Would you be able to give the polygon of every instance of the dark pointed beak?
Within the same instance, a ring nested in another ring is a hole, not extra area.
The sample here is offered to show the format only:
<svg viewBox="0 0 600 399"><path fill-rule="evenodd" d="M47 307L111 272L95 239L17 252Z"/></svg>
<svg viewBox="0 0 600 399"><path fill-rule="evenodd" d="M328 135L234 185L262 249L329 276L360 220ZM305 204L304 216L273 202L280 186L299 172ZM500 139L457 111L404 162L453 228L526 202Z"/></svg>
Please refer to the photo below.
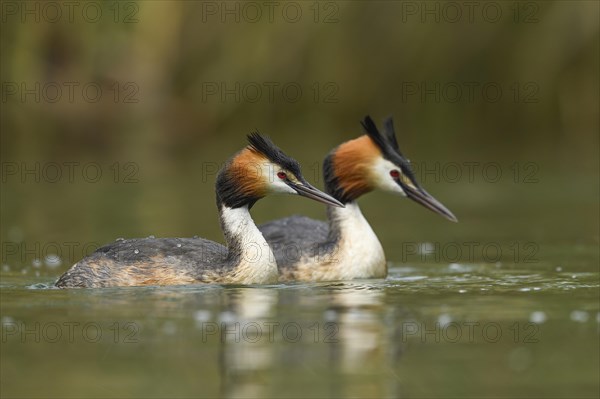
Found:
<svg viewBox="0 0 600 399"><path fill-rule="evenodd" d="M453 213L431 195L421 188L416 189L409 186L405 184L399 183L409 198L422 205L428 209L440 215L453 222L458 222L458 220Z"/></svg>
<svg viewBox="0 0 600 399"><path fill-rule="evenodd" d="M287 182L288 185L298 193L298 195L312 199L319 202L338 207L345 207L342 203L337 200L329 195L319 190L307 183L299 183Z"/></svg>

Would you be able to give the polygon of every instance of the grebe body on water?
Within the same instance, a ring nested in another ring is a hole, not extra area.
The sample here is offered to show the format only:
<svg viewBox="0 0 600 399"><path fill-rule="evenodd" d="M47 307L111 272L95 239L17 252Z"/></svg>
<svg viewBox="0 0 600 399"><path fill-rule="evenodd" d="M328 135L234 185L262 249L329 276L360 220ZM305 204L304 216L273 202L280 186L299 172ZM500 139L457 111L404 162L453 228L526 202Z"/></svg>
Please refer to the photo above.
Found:
<svg viewBox="0 0 600 399"><path fill-rule="evenodd" d="M379 131L369 115L361 123L367 134L344 143L332 150L324 160L323 168L326 192L344 204L343 208L327 207L327 223L302 216L293 216L262 224L259 228L274 252L280 272L280 281L328 281L367 278L384 278L387 274L387 264L381 243L362 213L357 202L359 197L373 190L378 189L407 197L449 220L456 222L456 217L443 205L424 190L416 180L409 161L400 152L391 117L385 121L383 133Z"/></svg>
<svg viewBox="0 0 600 399"><path fill-rule="evenodd" d="M257 200L271 193L296 194L333 206L343 206L340 202L310 185L302 176L299 165L294 159L286 155L268 139L255 132L247 137L250 145L232 157L221 170L216 181L217 205L227 247L205 239L187 238L153 238L118 240L99 249L74 265L57 280L56 286L61 288L78 287L99 287L194 284L199 283L241 284L267 284L278 282L278 270L273 252L252 219L249 210Z"/></svg>

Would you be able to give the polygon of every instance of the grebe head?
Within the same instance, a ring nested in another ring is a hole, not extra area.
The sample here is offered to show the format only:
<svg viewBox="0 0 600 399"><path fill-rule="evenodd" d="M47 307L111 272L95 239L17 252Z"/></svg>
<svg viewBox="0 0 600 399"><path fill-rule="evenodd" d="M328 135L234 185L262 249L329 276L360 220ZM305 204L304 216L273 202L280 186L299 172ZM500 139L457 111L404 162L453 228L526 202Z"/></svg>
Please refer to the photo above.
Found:
<svg viewBox="0 0 600 399"><path fill-rule="evenodd" d="M344 143L332 151L325 160L324 167L326 185L332 194L343 202L351 201L368 192L378 189L406 196L447 219L456 222L456 217L442 204L424 190L416 180L409 161L401 154L395 135L392 118L386 119L384 123L384 132L379 131L370 116L366 116L361 123L367 134L353 140Z"/></svg>
<svg viewBox="0 0 600 399"><path fill-rule="evenodd" d="M250 207L259 199L269 194L281 193L286 194L296 194L330 205L341 207L345 206L334 198L320 191L307 182L302 175L298 161L288 156L269 139L256 132L248 135L249 145L233 157L219 173L216 184L217 196L218 201L231 208L236 208L248 205Z"/></svg>

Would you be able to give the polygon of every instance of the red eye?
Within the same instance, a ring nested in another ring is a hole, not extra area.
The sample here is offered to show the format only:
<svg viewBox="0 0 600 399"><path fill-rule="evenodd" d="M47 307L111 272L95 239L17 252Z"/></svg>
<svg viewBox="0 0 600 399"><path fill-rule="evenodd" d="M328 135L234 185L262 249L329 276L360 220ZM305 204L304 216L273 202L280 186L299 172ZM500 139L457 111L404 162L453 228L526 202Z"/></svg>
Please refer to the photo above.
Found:
<svg viewBox="0 0 600 399"><path fill-rule="evenodd" d="M400 172L397 170L391 170L390 172L390 176L394 178L399 178L400 176Z"/></svg>
<svg viewBox="0 0 600 399"><path fill-rule="evenodd" d="M285 172L281 172L281 171L277 173L277 175L280 179L284 180L287 179L287 176Z"/></svg>

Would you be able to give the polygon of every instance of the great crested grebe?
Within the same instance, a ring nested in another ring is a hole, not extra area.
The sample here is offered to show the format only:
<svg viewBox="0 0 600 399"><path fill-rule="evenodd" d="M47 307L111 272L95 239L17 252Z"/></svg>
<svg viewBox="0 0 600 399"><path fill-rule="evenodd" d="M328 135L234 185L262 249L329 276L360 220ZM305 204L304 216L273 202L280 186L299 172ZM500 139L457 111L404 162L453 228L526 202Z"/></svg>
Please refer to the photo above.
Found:
<svg viewBox="0 0 600 399"><path fill-rule="evenodd" d="M227 246L199 238L153 238L118 240L99 249L74 265L57 280L56 286L61 288L76 287L142 286L147 285L176 285L200 283L243 284L265 284L278 282L278 270L273 252L252 219L249 210L257 200L271 193L297 194L333 206L344 207L340 202L313 187L303 178L298 162L285 154L268 139L256 133L248 135L249 145L231 158L219 172L216 183L216 194L218 211Z"/></svg>
<svg viewBox="0 0 600 399"><path fill-rule="evenodd" d="M372 119L368 115L361 123L367 134L344 143L332 150L324 160L323 168L326 191L346 206L342 208L328 207L328 223L300 216L292 216L263 224L258 227L274 252L280 273L280 281L298 280L303 281L327 281L363 278L384 278L387 274L387 267L383 248L368 222L364 218L356 201L360 196L376 189L393 192L407 197L450 220L456 222L456 217L443 205L425 191L416 180L409 161L400 153L391 118L386 119L383 133L380 133Z"/></svg>

